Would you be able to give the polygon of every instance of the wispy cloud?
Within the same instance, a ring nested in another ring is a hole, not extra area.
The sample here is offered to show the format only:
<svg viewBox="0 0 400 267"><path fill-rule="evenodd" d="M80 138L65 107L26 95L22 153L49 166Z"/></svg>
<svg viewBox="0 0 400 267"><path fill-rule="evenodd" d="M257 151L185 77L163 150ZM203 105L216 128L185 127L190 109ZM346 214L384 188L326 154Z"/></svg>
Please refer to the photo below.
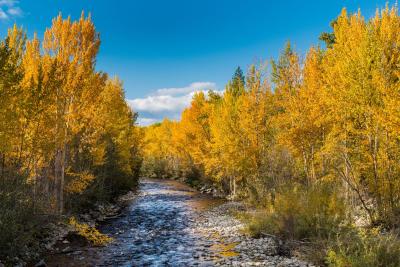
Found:
<svg viewBox="0 0 400 267"><path fill-rule="evenodd" d="M212 82L194 82L195 83L191 83L189 86L178 88L165 88L156 90L156 95L171 95L188 94L193 92L200 91L215 90L216 88L216 84Z"/></svg>
<svg viewBox="0 0 400 267"><path fill-rule="evenodd" d="M169 111L169 112L183 109L190 102L191 94L185 94L187 95L179 96L164 95L156 96L149 96L145 98L139 98L128 101L134 109L139 112L143 111L153 113L158 113L162 112Z"/></svg>
<svg viewBox="0 0 400 267"><path fill-rule="evenodd" d="M8 19L8 15L4 12L2 8L0 6L0 20L7 20Z"/></svg>
<svg viewBox="0 0 400 267"><path fill-rule="evenodd" d="M0 0L0 20L5 21L14 18L19 17L23 15L23 11L22 10L18 5L19 5L19 1L13 0Z"/></svg>
<svg viewBox="0 0 400 267"><path fill-rule="evenodd" d="M17 7L12 7L8 9L8 14L12 16L22 16L23 13L22 12L21 8Z"/></svg>
<svg viewBox="0 0 400 267"><path fill-rule="evenodd" d="M144 98L140 98L129 100L127 101L134 111L139 112L139 118L138 123L141 125L148 125L160 121L164 118L167 117L171 119L179 119L182 111L189 105L194 94L200 91L206 92L209 90L217 90L216 84L211 82L194 82L187 86L174 88L164 88L156 90L154 93Z"/></svg>
<svg viewBox="0 0 400 267"><path fill-rule="evenodd" d="M138 122L139 125L143 126L147 126L155 123L159 121L158 119L152 118L147 118L139 117L137 122Z"/></svg>
<svg viewBox="0 0 400 267"><path fill-rule="evenodd" d="M13 5L18 4L18 1L14 0L0 0L0 6L15 6Z"/></svg>

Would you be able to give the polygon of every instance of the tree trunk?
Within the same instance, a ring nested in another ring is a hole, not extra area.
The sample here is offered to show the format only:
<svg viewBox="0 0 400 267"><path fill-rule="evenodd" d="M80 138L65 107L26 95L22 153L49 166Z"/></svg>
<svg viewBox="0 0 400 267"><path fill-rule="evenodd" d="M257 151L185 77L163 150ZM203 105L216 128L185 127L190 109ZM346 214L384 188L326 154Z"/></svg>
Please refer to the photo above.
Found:
<svg viewBox="0 0 400 267"><path fill-rule="evenodd" d="M5 164L5 153L0 153L1 159L0 159L1 161L1 165L0 178L3 178L4 174Z"/></svg>
<svg viewBox="0 0 400 267"><path fill-rule="evenodd" d="M237 198L236 197L236 180L237 179L233 178L233 199Z"/></svg>
<svg viewBox="0 0 400 267"><path fill-rule="evenodd" d="M233 179L231 175L229 178L229 192L231 196L232 198L233 196L233 192L232 194L233 190Z"/></svg>
<svg viewBox="0 0 400 267"><path fill-rule="evenodd" d="M314 156L314 146L312 146L311 149L311 180L313 184L316 182L316 173L315 169Z"/></svg>
<svg viewBox="0 0 400 267"><path fill-rule="evenodd" d="M305 149L303 149L303 164L304 172L306 176L307 187L308 185L309 187L311 183L310 180L309 172L308 167L308 162Z"/></svg>
<svg viewBox="0 0 400 267"><path fill-rule="evenodd" d="M377 203L378 213L382 218L384 212L383 209L381 193L381 189L379 184L378 163L378 141L377 134L375 134L372 138L371 134L369 137L370 145L370 150L371 156L373 160L373 169L374 189L375 196Z"/></svg>
<svg viewBox="0 0 400 267"><path fill-rule="evenodd" d="M37 168L37 162L35 159L34 164L34 169L33 192L33 199L32 204L33 214L36 214L36 210L37 194L37 180L38 175Z"/></svg>
<svg viewBox="0 0 400 267"><path fill-rule="evenodd" d="M55 159L55 186L56 208L56 212L58 215L62 215L63 211L64 203L64 198L63 193L64 183L65 161L65 146L62 147L64 148L57 149Z"/></svg>

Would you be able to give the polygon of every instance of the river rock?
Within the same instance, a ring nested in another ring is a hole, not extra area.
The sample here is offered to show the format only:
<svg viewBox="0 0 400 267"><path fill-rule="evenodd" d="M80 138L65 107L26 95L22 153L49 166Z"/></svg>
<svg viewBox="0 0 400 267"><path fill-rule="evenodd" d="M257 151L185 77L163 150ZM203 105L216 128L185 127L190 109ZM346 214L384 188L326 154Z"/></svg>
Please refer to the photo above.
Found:
<svg viewBox="0 0 400 267"><path fill-rule="evenodd" d="M35 267L47 267L47 265L43 259L41 259L36 265L35 263Z"/></svg>

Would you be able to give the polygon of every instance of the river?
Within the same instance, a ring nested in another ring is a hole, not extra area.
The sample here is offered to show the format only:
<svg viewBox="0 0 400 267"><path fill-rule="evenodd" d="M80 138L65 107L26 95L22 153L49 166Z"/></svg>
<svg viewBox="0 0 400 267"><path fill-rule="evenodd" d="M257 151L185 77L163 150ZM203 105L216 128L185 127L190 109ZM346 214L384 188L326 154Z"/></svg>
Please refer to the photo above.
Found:
<svg viewBox="0 0 400 267"><path fill-rule="evenodd" d="M68 254L61 254L50 257L47 262L49 266L213 266L213 259L221 257L221 253L216 252L214 248L218 246L218 238L212 238L196 231L200 214L204 210L222 203L222 201L198 193L192 189L176 181L157 180L145 179L140 182L138 196L125 210L120 217L109 221L99 227L100 231L112 237L115 241L104 247L92 247L88 246L76 249Z"/></svg>

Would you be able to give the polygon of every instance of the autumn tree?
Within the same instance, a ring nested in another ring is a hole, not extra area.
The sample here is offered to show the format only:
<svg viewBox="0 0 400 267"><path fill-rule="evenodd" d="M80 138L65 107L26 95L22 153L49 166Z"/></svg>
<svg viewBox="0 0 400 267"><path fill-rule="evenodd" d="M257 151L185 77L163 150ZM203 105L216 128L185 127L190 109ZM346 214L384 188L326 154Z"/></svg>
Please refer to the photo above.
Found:
<svg viewBox="0 0 400 267"><path fill-rule="evenodd" d="M95 58L99 48L100 42L98 35L90 18L85 18L83 12L81 17L77 22L72 22L70 18L64 20L61 15L54 19L52 27L46 30L43 43L45 65L49 66L56 65L53 81L56 83L54 95L55 114L56 118L55 133L56 146L55 150L54 171L56 184L55 189L57 200L57 211L61 214L63 210L64 200L63 194L66 159L66 153L71 136L79 130L80 125L75 124L77 116L80 116L80 111L98 95L95 89L91 87L93 80L98 75L94 73L95 62Z"/></svg>

